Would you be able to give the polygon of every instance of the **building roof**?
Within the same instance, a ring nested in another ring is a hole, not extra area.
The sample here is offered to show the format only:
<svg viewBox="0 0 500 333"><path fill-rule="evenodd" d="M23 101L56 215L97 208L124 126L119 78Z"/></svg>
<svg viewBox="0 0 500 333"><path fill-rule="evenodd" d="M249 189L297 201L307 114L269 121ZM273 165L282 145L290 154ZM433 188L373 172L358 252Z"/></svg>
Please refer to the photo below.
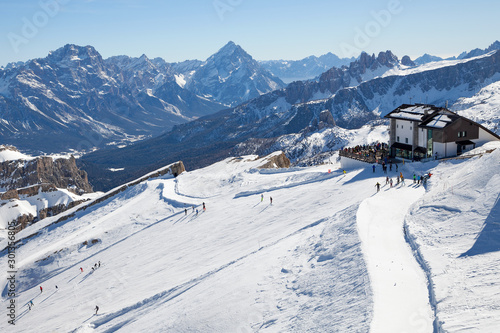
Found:
<svg viewBox="0 0 500 333"><path fill-rule="evenodd" d="M435 113L426 118L419 126L419 127L423 127L437 129L442 129L451 124L455 121L460 118L460 116L446 112L439 111Z"/></svg>
<svg viewBox="0 0 500 333"><path fill-rule="evenodd" d="M442 110L446 110L447 109L437 107L432 105L422 104L408 105L410 104L403 104L391 112L386 115L385 118L390 118L407 120L414 121L422 121L430 115Z"/></svg>

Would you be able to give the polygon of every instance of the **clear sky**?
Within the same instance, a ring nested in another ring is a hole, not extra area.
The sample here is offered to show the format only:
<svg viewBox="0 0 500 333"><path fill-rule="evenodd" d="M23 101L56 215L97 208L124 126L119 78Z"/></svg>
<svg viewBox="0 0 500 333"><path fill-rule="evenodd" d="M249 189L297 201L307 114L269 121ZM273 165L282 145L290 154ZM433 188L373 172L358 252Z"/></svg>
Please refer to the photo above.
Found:
<svg viewBox="0 0 500 333"><path fill-rule="evenodd" d="M399 57L409 54L412 59L426 53L447 57L476 48L486 48L500 37L500 1L475 0L360 0L354 1L318 0L66 0L0 0L0 66L10 62L45 57L49 52L69 43L80 45L92 45L105 58L115 55L161 57L170 62L192 59L204 60L231 40L240 45L257 60L281 59L299 59L312 55L321 55L331 51L341 57L356 56L362 51L370 53L391 50Z"/></svg>

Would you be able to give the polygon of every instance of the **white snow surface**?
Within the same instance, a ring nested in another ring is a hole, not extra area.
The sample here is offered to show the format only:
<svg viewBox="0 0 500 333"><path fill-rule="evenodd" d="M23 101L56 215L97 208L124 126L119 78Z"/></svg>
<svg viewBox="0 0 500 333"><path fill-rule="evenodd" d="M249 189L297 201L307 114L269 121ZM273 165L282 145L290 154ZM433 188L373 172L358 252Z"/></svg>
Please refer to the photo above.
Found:
<svg viewBox="0 0 500 333"><path fill-rule="evenodd" d="M496 332L500 327L497 320L500 313L499 234L500 152L497 148L493 153L466 159L400 165L399 170L407 177L406 186L384 186L376 194L375 183L385 184L385 176L379 168L373 173L370 165L366 169L328 172L330 166L284 169L255 169L264 162L253 156L228 159L203 169L183 173L176 178L165 176L142 182L61 222L44 227L58 218L49 218L16 234L21 245L16 249L16 288L17 320L15 326L9 325L5 317L0 323L0 331L16 332L395 332L469 331ZM409 181L413 173L422 174L429 171L433 174L425 187ZM4 286L1 307L5 310L9 300ZM26 307L30 299L35 303L31 311ZM100 261L101 266L92 272L91 266ZM394 169L387 174L394 179L396 173ZM8 262L4 249L2 263ZM208 210L201 210L203 201ZM7 241L0 241L2 250Z"/></svg>
<svg viewBox="0 0 500 333"><path fill-rule="evenodd" d="M28 160L35 158L25 154L24 154L15 149L10 149L10 148L3 145L0 145L0 163L8 161L19 160L19 159Z"/></svg>

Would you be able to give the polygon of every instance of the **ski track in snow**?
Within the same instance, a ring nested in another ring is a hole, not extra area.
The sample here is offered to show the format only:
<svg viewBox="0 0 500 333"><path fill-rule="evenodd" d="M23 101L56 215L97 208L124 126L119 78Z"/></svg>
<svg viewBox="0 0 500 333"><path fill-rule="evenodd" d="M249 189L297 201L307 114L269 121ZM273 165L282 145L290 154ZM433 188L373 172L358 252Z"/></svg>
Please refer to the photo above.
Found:
<svg viewBox="0 0 500 333"><path fill-rule="evenodd" d="M359 235L362 241L363 252L366 257L368 269L374 290L374 316L371 326L371 332L432 332L433 326L433 315L429 302L426 277L414 257L404 238L403 221L408 208L424 193L423 186L416 186L412 184L406 187L401 185L388 190L389 185L385 185L376 195L362 202L357 213Z"/></svg>

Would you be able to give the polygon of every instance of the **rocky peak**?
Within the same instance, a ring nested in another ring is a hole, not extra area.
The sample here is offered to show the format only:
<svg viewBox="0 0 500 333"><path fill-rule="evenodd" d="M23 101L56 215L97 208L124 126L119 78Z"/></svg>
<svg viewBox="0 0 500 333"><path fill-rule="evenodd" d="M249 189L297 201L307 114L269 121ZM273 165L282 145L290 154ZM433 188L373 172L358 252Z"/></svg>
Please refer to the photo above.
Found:
<svg viewBox="0 0 500 333"><path fill-rule="evenodd" d="M380 52L377 57L377 62L381 65L391 68L398 64L399 62L398 58L389 50L385 51L387 52Z"/></svg>
<svg viewBox="0 0 500 333"><path fill-rule="evenodd" d="M401 64L404 64L402 65L413 67L417 65L411 60L411 58L407 55L405 55L401 60Z"/></svg>
<svg viewBox="0 0 500 333"><path fill-rule="evenodd" d="M232 41L230 41L225 45L217 52L212 56L217 57L222 57L231 55L236 52L240 54L246 55L249 56L240 46L236 44Z"/></svg>
<svg viewBox="0 0 500 333"><path fill-rule="evenodd" d="M196 94L208 97L229 106L233 106L265 93L284 87L286 85L282 81L263 68L246 52L238 45L233 42L229 42L216 53L209 57L196 71L189 79L185 87Z"/></svg>
<svg viewBox="0 0 500 333"><path fill-rule="evenodd" d="M51 63L59 63L72 64L72 66L91 65L99 64L102 65L103 61L102 57L95 49L95 48L89 45L85 46L80 46L72 44L66 44L66 45L54 51L49 52L49 54L46 58L47 61Z"/></svg>

